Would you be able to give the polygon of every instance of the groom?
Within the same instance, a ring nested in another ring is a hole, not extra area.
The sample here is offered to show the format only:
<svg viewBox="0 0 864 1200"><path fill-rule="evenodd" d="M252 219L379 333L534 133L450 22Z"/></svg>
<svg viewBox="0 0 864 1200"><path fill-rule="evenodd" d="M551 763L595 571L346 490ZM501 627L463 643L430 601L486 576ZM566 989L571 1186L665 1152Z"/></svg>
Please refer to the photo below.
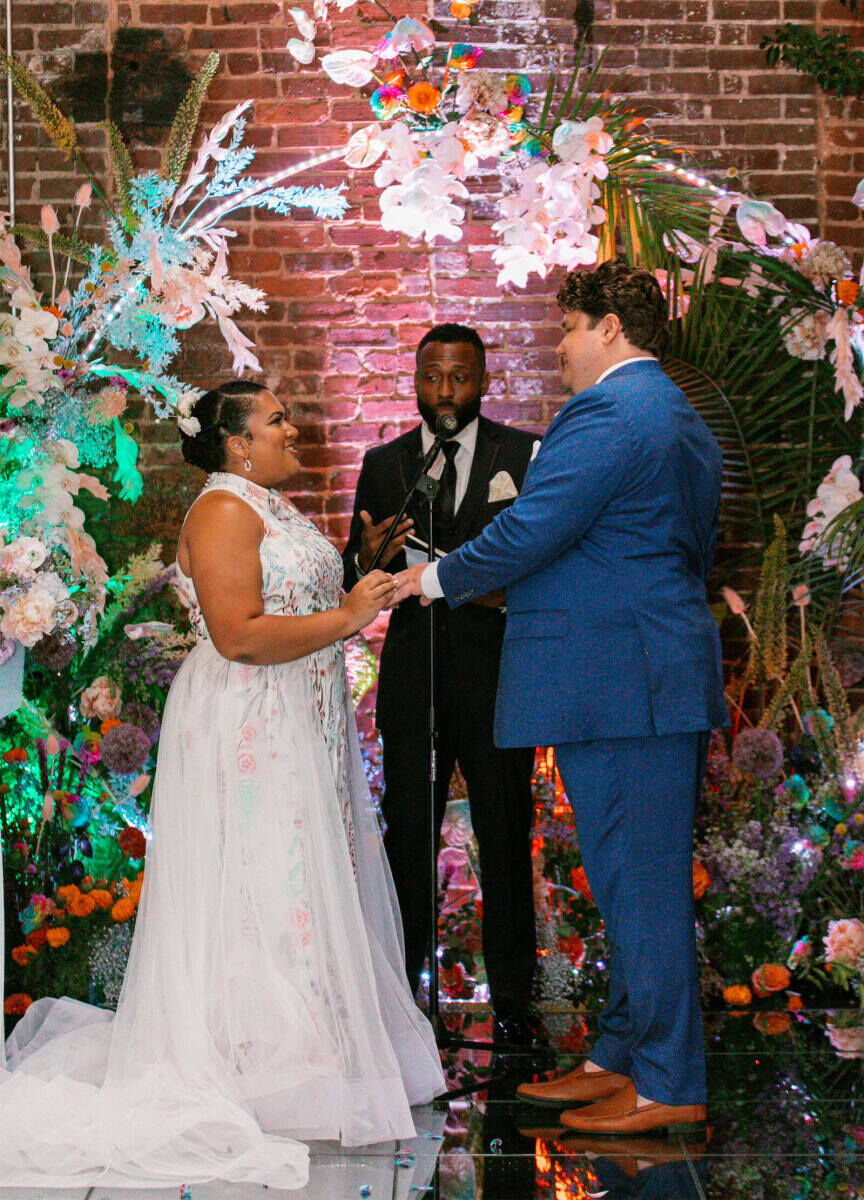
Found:
<svg viewBox="0 0 864 1200"><path fill-rule="evenodd" d="M524 1100L565 1109L563 1124L587 1133L633 1133L700 1123L706 1116L706 1086L696 958L692 880L693 821L711 729L726 722L718 628L706 604L706 584L714 551L721 486L721 453L712 434L659 365L668 335L668 306L653 275L617 259L587 273L570 273L558 293L564 331L558 350L564 387L572 397L553 421L527 473L521 495L478 536L436 564L412 567L398 575L397 601L413 593L459 605L493 589L507 588L507 617L496 711L496 742L502 746L552 744L576 823L586 874L606 925L611 947L610 995L589 1061L550 1083L521 1085Z"/></svg>

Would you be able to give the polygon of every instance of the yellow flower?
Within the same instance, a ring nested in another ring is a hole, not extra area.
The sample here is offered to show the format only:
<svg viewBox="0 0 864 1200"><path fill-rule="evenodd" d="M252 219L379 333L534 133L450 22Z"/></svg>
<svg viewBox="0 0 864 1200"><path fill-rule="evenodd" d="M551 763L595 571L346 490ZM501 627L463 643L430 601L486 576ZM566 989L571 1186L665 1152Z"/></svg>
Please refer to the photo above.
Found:
<svg viewBox="0 0 864 1200"><path fill-rule="evenodd" d="M49 930L47 933L47 940L49 945L53 948L57 948L62 946L69 942L71 936L68 928L62 927L58 927Z"/></svg>
<svg viewBox="0 0 864 1200"><path fill-rule="evenodd" d="M836 836L844 836L848 832L848 828L846 824L842 822L838 822L836 826L834 831Z"/></svg>
<svg viewBox="0 0 864 1200"><path fill-rule="evenodd" d="M117 922L123 922L128 920L134 915L135 909L135 904L130 898L122 898L115 903L112 908L111 913L112 918Z"/></svg>

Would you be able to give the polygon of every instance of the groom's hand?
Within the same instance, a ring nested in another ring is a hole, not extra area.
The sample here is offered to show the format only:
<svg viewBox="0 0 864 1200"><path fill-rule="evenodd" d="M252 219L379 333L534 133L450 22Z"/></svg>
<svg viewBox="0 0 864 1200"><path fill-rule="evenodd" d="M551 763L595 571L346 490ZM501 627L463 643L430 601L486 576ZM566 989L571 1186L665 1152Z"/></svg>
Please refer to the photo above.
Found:
<svg viewBox="0 0 864 1200"><path fill-rule="evenodd" d="M362 510L360 516L364 527L362 531L360 547L358 553L358 561L363 572L368 570L383 539L393 522L394 518L387 518L375 525L369 512ZM407 536L413 527L413 521L407 517L403 517L380 561L379 566L384 567L404 548Z"/></svg>
<svg viewBox="0 0 864 1200"><path fill-rule="evenodd" d="M410 596L419 596L423 605L429 605L432 601L423 594L421 579L427 563L418 563L393 576L396 586L396 591L393 601L394 606Z"/></svg>

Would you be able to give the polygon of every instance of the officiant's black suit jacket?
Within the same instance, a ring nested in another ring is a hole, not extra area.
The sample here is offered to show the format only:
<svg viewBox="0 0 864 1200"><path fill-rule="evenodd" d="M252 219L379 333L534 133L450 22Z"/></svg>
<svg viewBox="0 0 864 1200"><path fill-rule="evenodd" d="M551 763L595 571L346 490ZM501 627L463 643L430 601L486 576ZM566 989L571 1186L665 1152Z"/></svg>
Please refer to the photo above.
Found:
<svg viewBox="0 0 864 1200"><path fill-rule="evenodd" d="M537 436L481 417L467 490L450 529L436 527L435 546L447 552L477 536L498 513L512 503L512 499L489 502L490 481L501 472L506 472L520 491ZM478 705L494 707L505 615L500 610L471 603L452 610L442 600L434 603L439 643L438 671L463 679L471 688ZM428 708L428 612L412 597L393 611L381 656L376 724L384 731L404 723L407 709ZM391 442L371 449L365 455L358 483L349 540L343 555L346 591L350 589L358 579L353 557L359 550L362 530L361 509L369 512L375 524L395 514L422 458L420 425ZM417 534L425 543L427 519L424 502L418 497L409 508ZM386 570L393 572L405 568L404 551L388 563Z"/></svg>

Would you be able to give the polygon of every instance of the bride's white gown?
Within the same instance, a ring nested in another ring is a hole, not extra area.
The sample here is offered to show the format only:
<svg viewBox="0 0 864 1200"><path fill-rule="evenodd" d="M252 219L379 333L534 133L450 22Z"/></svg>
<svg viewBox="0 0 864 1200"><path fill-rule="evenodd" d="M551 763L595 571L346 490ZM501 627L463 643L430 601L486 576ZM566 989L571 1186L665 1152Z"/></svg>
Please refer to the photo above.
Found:
<svg viewBox="0 0 864 1200"><path fill-rule="evenodd" d="M404 977L398 912L360 757L340 643L283 666L249 666L224 660L211 644L190 581L184 578L198 641L174 680L164 714L152 810L154 833L131 956L116 1015L72 1000L35 1002L6 1043L7 1070L0 1069L0 1185L61 1186L107 1182L170 1183L222 1179L300 1188L307 1178L307 1149L298 1139L337 1139L350 1146L414 1135L409 1105L426 1103L445 1088L431 1028L414 1004ZM253 507L265 526L260 551L265 612L304 614L338 606L342 574L340 556L309 521L279 495L231 474L215 474L204 488L232 490Z"/></svg>

